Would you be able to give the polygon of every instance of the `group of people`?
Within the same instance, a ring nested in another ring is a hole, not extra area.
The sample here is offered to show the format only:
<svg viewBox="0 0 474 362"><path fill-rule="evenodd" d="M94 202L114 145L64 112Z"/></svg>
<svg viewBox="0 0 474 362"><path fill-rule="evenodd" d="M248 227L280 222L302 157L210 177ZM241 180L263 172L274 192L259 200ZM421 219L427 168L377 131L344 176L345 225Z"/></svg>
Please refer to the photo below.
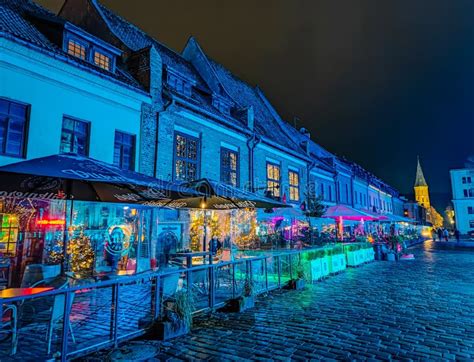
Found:
<svg viewBox="0 0 474 362"><path fill-rule="evenodd" d="M438 241L449 241L450 234L447 228L439 228L437 230L433 229L433 240L437 240L435 239L438 238ZM454 236L457 242L461 241L460 240L460 234L459 230L455 229L454 232Z"/></svg>

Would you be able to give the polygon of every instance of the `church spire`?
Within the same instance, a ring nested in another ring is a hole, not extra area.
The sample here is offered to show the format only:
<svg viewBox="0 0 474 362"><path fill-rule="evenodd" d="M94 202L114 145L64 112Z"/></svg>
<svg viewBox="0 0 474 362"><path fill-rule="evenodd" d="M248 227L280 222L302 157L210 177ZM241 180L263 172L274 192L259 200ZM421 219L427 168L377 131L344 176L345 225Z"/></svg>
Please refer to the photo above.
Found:
<svg viewBox="0 0 474 362"><path fill-rule="evenodd" d="M417 158L417 167L415 185L414 185L415 187L422 186L428 186L424 177L424 176L420 163L419 155Z"/></svg>

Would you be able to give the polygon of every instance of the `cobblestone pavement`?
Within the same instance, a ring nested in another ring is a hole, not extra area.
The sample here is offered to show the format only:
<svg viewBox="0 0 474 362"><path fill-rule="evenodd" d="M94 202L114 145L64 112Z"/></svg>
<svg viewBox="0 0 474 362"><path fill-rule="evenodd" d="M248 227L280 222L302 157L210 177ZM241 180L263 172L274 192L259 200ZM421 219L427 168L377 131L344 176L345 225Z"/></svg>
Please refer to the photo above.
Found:
<svg viewBox="0 0 474 362"><path fill-rule="evenodd" d="M162 344L160 353L155 359L166 360L239 360L243 359L262 360L306 360L310 359L343 360L474 360L474 251L437 248L431 241L412 249L417 260L398 262L376 262L353 269L306 287L305 291L278 291L260 299L255 309L239 314L216 314L200 317L196 320L191 334Z"/></svg>

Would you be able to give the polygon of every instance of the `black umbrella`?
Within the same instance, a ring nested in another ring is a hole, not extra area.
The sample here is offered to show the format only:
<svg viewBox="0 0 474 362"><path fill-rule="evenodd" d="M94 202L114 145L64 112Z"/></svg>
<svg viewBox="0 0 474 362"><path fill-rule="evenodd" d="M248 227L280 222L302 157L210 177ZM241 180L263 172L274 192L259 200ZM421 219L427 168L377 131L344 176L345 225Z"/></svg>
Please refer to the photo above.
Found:
<svg viewBox="0 0 474 362"><path fill-rule="evenodd" d="M205 197L188 199L186 202L189 208L197 208L219 210L254 208L261 208L266 209L291 207L291 206L266 197L261 196L214 180L204 178L202 179L186 183L183 185L203 195Z"/></svg>
<svg viewBox="0 0 474 362"><path fill-rule="evenodd" d="M0 197L55 199L70 199L74 200L140 204L178 208L185 208L190 207L184 199L200 198L202 194L183 185L154 178L135 172L119 168L101 161L72 154L59 154L25 161L0 167Z"/></svg>

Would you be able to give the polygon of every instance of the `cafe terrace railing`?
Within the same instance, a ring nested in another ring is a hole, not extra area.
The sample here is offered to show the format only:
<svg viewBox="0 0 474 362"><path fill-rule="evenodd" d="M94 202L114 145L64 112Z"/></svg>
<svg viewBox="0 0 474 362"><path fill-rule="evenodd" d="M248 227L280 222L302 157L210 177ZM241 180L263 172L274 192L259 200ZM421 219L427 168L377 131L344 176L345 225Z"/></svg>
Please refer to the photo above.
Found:
<svg viewBox="0 0 474 362"><path fill-rule="evenodd" d="M11 350L11 337L0 339L0 360L17 359L48 359L55 358L63 361L82 356L100 349L114 347L123 341L133 339L146 333L153 321L159 319L162 312L163 301L180 289L193 294L195 313L213 310L224 305L227 300L238 297L242 294L246 278L250 278L253 283L253 294L258 295L284 286L296 274L296 267L304 251L288 251L283 253L239 259L234 261L222 262L166 271L144 273L132 276L125 276L114 279L53 290L35 295L5 299L1 301L4 306L13 304L17 306L19 314L17 348L16 354L9 357ZM48 354L48 340L53 340ZM54 333L47 333L52 326Z"/></svg>

